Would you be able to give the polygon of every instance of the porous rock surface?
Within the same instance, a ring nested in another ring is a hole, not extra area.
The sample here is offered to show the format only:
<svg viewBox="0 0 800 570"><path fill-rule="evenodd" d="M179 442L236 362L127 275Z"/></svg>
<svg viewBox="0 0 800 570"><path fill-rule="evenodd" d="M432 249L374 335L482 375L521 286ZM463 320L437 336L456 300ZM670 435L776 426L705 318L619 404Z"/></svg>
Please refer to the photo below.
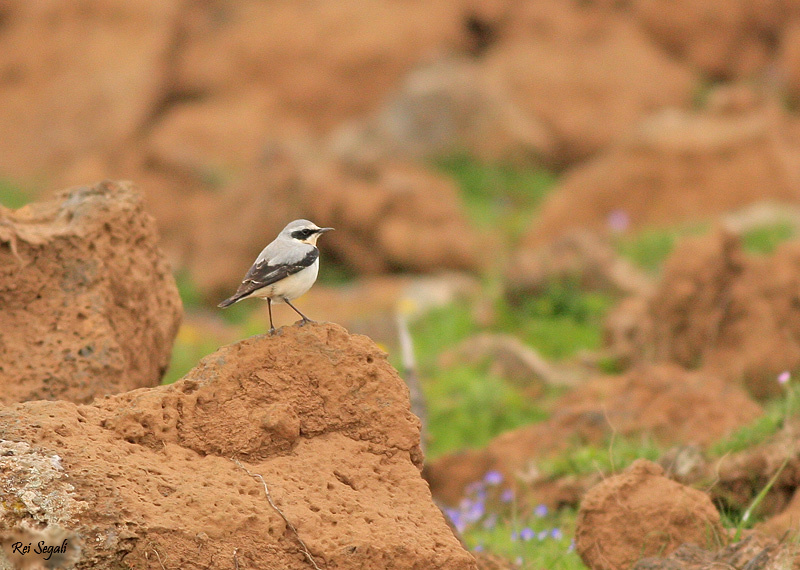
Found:
<svg viewBox="0 0 800 570"><path fill-rule="evenodd" d="M181 303L172 274L159 246L155 220L144 211L142 198L131 183L106 181L91 187L77 187L57 193L51 200L34 203L15 211L0 207L0 404L39 399L59 399L85 403L97 396L159 384L168 363L182 313Z"/></svg>
<svg viewBox="0 0 800 570"><path fill-rule="evenodd" d="M578 516L575 539L576 549L585 563L593 570L615 570L631 567L638 559L657 554L665 557L684 543L692 543L709 549L726 543L725 532L720 521L720 516L709 497L700 491L682 485L665 477L660 466L645 460L637 460L624 472L609 478L589 490L582 502Z"/></svg>
<svg viewBox="0 0 800 570"><path fill-rule="evenodd" d="M10 449L3 455L4 469L0 470L0 527L53 524L77 534L81 538L80 568L174 568L305 569L314 567L302 547L303 543L320 569L390 568L475 569L474 559L460 545L431 500L429 489L420 474L419 422L409 409L408 391L379 348L366 337L352 336L335 324L284 327L274 336L261 335L221 348L175 384L136 390L84 405L62 402L27 402L0 411L0 430ZM46 477L35 470L19 478L20 468L36 461L54 466Z"/></svg>

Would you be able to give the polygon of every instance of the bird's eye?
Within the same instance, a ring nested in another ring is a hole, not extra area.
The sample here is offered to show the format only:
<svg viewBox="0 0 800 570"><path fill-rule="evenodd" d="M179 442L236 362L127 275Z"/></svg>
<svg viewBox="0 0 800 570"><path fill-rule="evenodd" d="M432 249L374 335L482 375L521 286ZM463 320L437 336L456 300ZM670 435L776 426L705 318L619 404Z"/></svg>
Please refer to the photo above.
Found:
<svg viewBox="0 0 800 570"><path fill-rule="evenodd" d="M297 231L293 232L292 235L295 239L302 240L306 239L315 233L314 230L308 229L304 229Z"/></svg>

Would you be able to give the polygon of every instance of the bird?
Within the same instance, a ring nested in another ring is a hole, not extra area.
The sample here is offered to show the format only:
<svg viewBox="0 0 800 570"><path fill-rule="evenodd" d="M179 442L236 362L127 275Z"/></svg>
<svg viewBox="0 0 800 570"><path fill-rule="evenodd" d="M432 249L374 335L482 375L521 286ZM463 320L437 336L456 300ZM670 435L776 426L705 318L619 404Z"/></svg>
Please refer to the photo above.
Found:
<svg viewBox="0 0 800 570"><path fill-rule="evenodd" d="M284 302L302 317L301 325L312 322L290 302L308 291L317 279L319 264L319 251L315 244L322 234L335 229L328 227L319 227L307 219L298 219L287 224L275 239L262 250L246 274L234 295L219 303L217 307L226 308L241 300L253 297L258 297L266 300L268 304L270 324L269 334L275 333L272 316L272 304Z"/></svg>

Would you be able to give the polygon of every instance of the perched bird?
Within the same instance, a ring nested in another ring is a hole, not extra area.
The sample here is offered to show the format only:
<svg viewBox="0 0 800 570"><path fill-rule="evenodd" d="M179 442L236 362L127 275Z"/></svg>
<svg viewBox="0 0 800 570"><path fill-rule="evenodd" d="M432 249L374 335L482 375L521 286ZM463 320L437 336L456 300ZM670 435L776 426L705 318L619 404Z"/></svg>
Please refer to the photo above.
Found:
<svg viewBox="0 0 800 570"><path fill-rule="evenodd" d="M315 244L321 234L333 230L333 228L321 228L306 219L299 219L291 222L279 233L278 237L263 249L247 273L234 295L220 303L218 307L225 308L245 298L256 297L266 299L268 303L270 323L270 333L274 333L271 304L285 302L301 316L303 324L311 321L289 301L302 295L309 290L316 280L319 267L319 251Z"/></svg>

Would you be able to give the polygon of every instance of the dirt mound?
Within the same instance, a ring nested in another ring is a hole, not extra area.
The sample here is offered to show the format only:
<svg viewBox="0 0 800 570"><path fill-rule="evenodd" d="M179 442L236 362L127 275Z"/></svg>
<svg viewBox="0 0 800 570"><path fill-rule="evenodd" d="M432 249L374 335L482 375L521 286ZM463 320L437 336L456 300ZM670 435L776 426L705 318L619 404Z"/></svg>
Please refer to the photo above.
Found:
<svg viewBox="0 0 800 570"><path fill-rule="evenodd" d="M637 460L623 473L613 476L592 488L583 499L578 516L575 542L577 551L585 563L593 570L614 570L631 567L638 559L656 554L667 555L684 543L692 543L706 547L716 547L726 542L726 534L721 524L719 514L707 495L666 478L661 467L645 460Z"/></svg>
<svg viewBox="0 0 800 570"><path fill-rule="evenodd" d="M709 77L719 79L736 77L751 78L759 73L782 73L783 69L769 70L768 66L773 65L779 60L780 48L792 39L787 33L787 28L800 17L800 6L791 0L773 0L765 2L744 2L737 0L718 0L714 2L705 2L701 0L678 0L667 5L653 0L636 0L631 4L636 17L650 35L673 56L689 63Z"/></svg>
<svg viewBox="0 0 800 570"><path fill-rule="evenodd" d="M771 200L786 203L797 203L797 168L800 157L800 147L794 138L795 122L790 116L771 108L757 108L736 114L709 112L700 113L662 112L641 123L624 139L596 158L569 171L543 204L540 215L523 240L523 247L533 249L575 228L589 228L602 233L610 233L614 228L613 216L625 216L625 230L707 220L718 214L743 207L756 201Z"/></svg>
<svg viewBox="0 0 800 570"><path fill-rule="evenodd" d="M346 123L332 133L329 144L335 154L346 159L367 160L398 157L424 159L455 155L466 151L487 161L496 161L544 159L554 163L557 147L551 129L538 117L525 111L511 99L503 83L489 77L482 59L446 55L441 58L418 66L406 75L398 89L387 98L376 111L365 118Z"/></svg>
<svg viewBox="0 0 800 570"><path fill-rule="evenodd" d="M0 207L0 346L0 403L42 399L59 399L86 403L98 396L158 384L167 367L182 313L181 302L171 273L158 246L158 236L153 218L145 213L140 195L129 182L104 182L92 187L81 187L63 191L47 202L35 203L13 212Z"/></svg>
<svg viewBox="0 0 800 570"><path fill-rule="evenodd" d="M396 162L357 165L334 162L310 172L303 190L304 206L314 218L323 219L328 224L348 230L330 233L330 246L337 257L360 272L371 273L397 268L427 271L446 269L474 269L479 261L477 254L478 237L470 227L461 207L458 189L452 180L410 163Z"/></svg>
<svg viewBox="0 0 800 570"><path fill-rule="evenodd" d="M519 108L519 117L534 117L538 123L548 125L555 148L552 157L556 164L567 165L588 157L615 141L632 126L656 109L687 106L690 102L695 81L689 69L677 63L654 45L629 14L596 3L579 5L572 2L520 3L515 13L508 13L506 37L485 53L488 82L498 85L512 104Z"/></svg>
<svg viewBox="0 0 800 570"><path fill-rule="evenodd" d="M780 538L784 536L788 533L793 536L800 536L800 490L796 489L790 501L784 509L778 514L758 525L758 531L776 538Z"/></svg>
<svg viewBox="0 0 800 570"><path fill-rule="evenodd" d="M584 159L617 139L624 131L657 108L686 106L690 102L694 81L690 71L659 51L628 14L599 5L559 1L547 3L495 3L494 11L475 3L464 12L465 20L483 31L484 43L479 51L461 59L448 54L409 73L400 88L388 98L373 115L337 133L336 146L355 156L435 156L468 150L471 154L493 160L540 160L559 167Z"/></svg>
<svg viewBox="0 0 800 570"><path fill-rule="evenodd" d="M517 252L506 271L509 292L512 296L535 295L543 291L554 282L566 282L577 286L585 290L599 290L627 294L643 294L650 291L653 286L650 278L617 254L609 241L590 231L575 229L536 249L524 248Z"/></svg>
<svg viewBox="0 0 800 570"><path fill-rule="evenodd" d="M800 367L800 242L786 242L772 256L751 258L742 251L740 240L735 234L719 231L703 237L688 239L681 243L666 262L661 283L651 297L621 306L608 322L611 347L626 358L635 361L675 362L686 368L703 367L724 378L742 382L758 397L779 393L780 387L775 380L780 372ZM629 316L618 314L633 310Z"/></svg>
<svg viewBox="0 0 800 570"><path fill-rule="evenodd" d="M132 391L87 405L58 402L29 402L0 410L0 427L6 440L0 473L3 504L13 506L0 514L3 528L58 525L79 535L82 567L113 568L123 565L151 567L159 560L169 567L309 568L309 556L326 568L475 568L473 557L463 550L430 498L428 486L420 476L419 421L409 411L408 390L382 352L366 337L352 336L336 325L315 325L284 327L274 336L258 336L219 349L174 385Z"/></svg>
<svg viewBox="0 0 800 570"><path fill-rule="evenodd" d="M742 389L706 374L688 373L676 365L641 366L622 376L597 378L570 392L555 404L552 417L545 422L517 429L498 436L486 448L445 456L433 462L426 473L436 498L451 504L460 500L467 485L482 478L488 470L499 470L511 481L520 480L532 484L539 476L535 463L557 452L564 452L570 445L591 444L603 445L612 434L631 436L638 434L648 435L665 444L694 443L704 446L719 439L760 416L763 411Z"/></svg>
<svg viewBox="0 0 800 570"><path fill-rule="evenodd" d="M0 53L0 95L5 111L0 118L0 171L23 179L56 173L70 167L76 159L120 150L150 118L167 94L166 77L180 2L152 0L133 4L118 0L89 0L82 3L12 3L2 6L2 49ZM105 174L94 172L93 179L102 178Z"/></svg>

